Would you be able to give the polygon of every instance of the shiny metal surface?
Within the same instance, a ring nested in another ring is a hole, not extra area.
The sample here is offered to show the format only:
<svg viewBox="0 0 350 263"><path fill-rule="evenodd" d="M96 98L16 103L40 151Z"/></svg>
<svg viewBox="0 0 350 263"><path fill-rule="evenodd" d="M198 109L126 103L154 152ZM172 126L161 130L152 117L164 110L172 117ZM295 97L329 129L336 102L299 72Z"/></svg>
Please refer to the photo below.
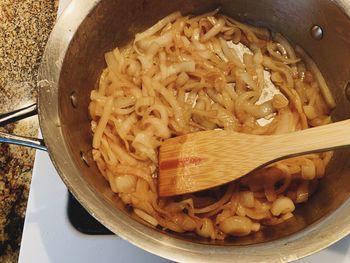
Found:
<svg viewBox="0 0 350 263"><path fill-rule="evenodd" d="M212 242L190 236L181 236L148 227L130 218L120 202L116 198L94 164L87 166L81 159L81 152L88 154L91 150L91 134L87 108L91 89L95 88L100 72L105 67L103 54L116 46L122 46L131 41L134 34L148 27L164 16L176 10L186 13L199 14L221 6L222 12L239 20L268 28L282 33L294 43L303 47L314 59L319 66L332 90L338 105L332 116L336 120L350 118L349 102L346 98L344 89L350 78L350 21L346 13L350 16L350 5L349 1L307 0L284 1L226 0L217 1L201 0L194 1L182 0L171 1L151 0L75 0L62 15L52 33L40 69L39 79L41 84L39 90L39 117L43 135L52 160L62 179L75 196L94 217L119 236L148 251L176 261L195 262L289 262L308 255L328 246L350 233L350 162L348 162L349 151L341 151L337 152L325 178L321 181L319 189L306 205L299 207L294 219L278 226L266 228L262 233L244 238ZM320 25L324 33L323 40L315 40L310 33L310 28L315 24ZM76 101L72 104L70 96L75 93Z"/></svg>
<svg viewBox="0 0 350 263"><path fill-rule="evenodd" d="M15 135L9 134L2 132L0 132L0 143L6 143L19 145L33 148L46 151L46 147L43 139L31 138ZM33 104L18 110L16 110L12 112L0 115L0 126L4 126L5 125L37 114L37 104Z"/></svg>
<svg viewBox="0 0 350 263"><path fill-rule="evenodd" d="M0 133L0 143L5 143L12 144L29 147L32 148L45 151L47 150L45 144L44 140L35 138L31 138L22 136L14 135L1 132Z"/></svg>
<svg viewBox="0 0 350 263"><path fill-rule="evenodd" d="M317 40L321 40L323 37L323 29L318 25L314 25L311 29L311 31L310 32L312 37Z"/></svg>
<svg viewBox="0 0 350 263"><path fill-rule="evenodd" d="M37 114L37 103L30 105L21 109L17 110L14 111L9 113L3 114L0 115L0 126L3 126L9 123L11 123L28 117L33 116Z"/></svg>

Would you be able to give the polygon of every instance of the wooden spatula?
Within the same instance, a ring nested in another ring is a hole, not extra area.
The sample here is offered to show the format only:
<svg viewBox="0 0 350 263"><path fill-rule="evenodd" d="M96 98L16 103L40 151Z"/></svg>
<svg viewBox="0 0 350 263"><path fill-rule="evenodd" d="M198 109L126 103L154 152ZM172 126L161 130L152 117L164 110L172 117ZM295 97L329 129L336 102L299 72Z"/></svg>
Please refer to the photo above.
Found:
<svg viewBox="0 0 350 263"><path fill-rule="evenodd" d="M215 187L237 179L256 169L281 159L298 155L306 154L312 152L317 152L350 146L350 119L332 124L281 135L253 135L219 130L215 130L193 133L169 139L163 142L160 147L159 160L159 174L158 183L160 196L170 196L188 193Z"/></svg>

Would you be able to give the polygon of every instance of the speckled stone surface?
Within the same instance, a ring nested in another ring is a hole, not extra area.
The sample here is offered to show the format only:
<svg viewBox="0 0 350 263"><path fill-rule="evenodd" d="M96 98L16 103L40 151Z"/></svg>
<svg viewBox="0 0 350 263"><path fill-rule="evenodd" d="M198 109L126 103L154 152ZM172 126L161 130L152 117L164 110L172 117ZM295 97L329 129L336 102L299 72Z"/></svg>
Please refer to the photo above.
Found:
<svg viewBox="0 0 350 263"><path fill-rule="evenodd" d="M30 104L36 101L36 83L37 71L46 42L56 18L58 0L0 0L0 114L14 110ZM35 151L27 148L4 144L0 144L0 262L17 262L24 219L31 177ZM0 131L27 136L36 136L38 129L37 117L32 117L16 123L0 127Z"/></svg>

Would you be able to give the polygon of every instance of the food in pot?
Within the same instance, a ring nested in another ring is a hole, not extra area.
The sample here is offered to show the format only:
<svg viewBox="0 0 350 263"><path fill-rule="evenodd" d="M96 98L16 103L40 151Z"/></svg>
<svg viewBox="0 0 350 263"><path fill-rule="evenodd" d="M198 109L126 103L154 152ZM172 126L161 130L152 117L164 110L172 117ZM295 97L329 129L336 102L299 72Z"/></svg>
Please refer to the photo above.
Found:
<svg viewBox="0 0 350 263"><path fill-rule="evenodd" d="M158 198L157 190L158 147L163 140L188 133L212 129L222 129L254 134L280 134L331 123L330 112L335 105L333 97L316 65L300 47L295 48L280 34L271 34L268 30L245 25L215 11L199 16L183 16L178 12L169 15L147 30L136 35L134 42L122 49L117 48L105 54L107 68L102 71L98 88L92 91L89 108L93 138L93 157L101 173L109 183L111 188L134 214L151 225L181 233L187 232L211 239L223 239L228 236L243 236L259 231L263 226L278 224L293 217L296 204L306 202L317 186L318 181L324 174L332 152L312 154L277 162L229 184L202 192L167 198Z"/></svg>

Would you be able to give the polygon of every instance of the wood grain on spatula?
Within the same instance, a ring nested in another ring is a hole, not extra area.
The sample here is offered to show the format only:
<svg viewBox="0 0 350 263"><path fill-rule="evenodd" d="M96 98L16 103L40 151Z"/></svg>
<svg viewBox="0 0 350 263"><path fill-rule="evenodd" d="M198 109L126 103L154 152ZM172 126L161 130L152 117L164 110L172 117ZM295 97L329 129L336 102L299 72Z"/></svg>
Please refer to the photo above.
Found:
<svg viewBox="0 0 350 263"><path fill-rule="evenodd" d="M220 130L215 130L193 133L169 139L163 142L160 147L159 158L159 173L158 184L160 196L173 196L203 190L224 184L237 179L258 168L284 158L308 153L321 151L350 146L350 120L346 120L340 122L318 127L281 135L253 135Z"/></svg>

